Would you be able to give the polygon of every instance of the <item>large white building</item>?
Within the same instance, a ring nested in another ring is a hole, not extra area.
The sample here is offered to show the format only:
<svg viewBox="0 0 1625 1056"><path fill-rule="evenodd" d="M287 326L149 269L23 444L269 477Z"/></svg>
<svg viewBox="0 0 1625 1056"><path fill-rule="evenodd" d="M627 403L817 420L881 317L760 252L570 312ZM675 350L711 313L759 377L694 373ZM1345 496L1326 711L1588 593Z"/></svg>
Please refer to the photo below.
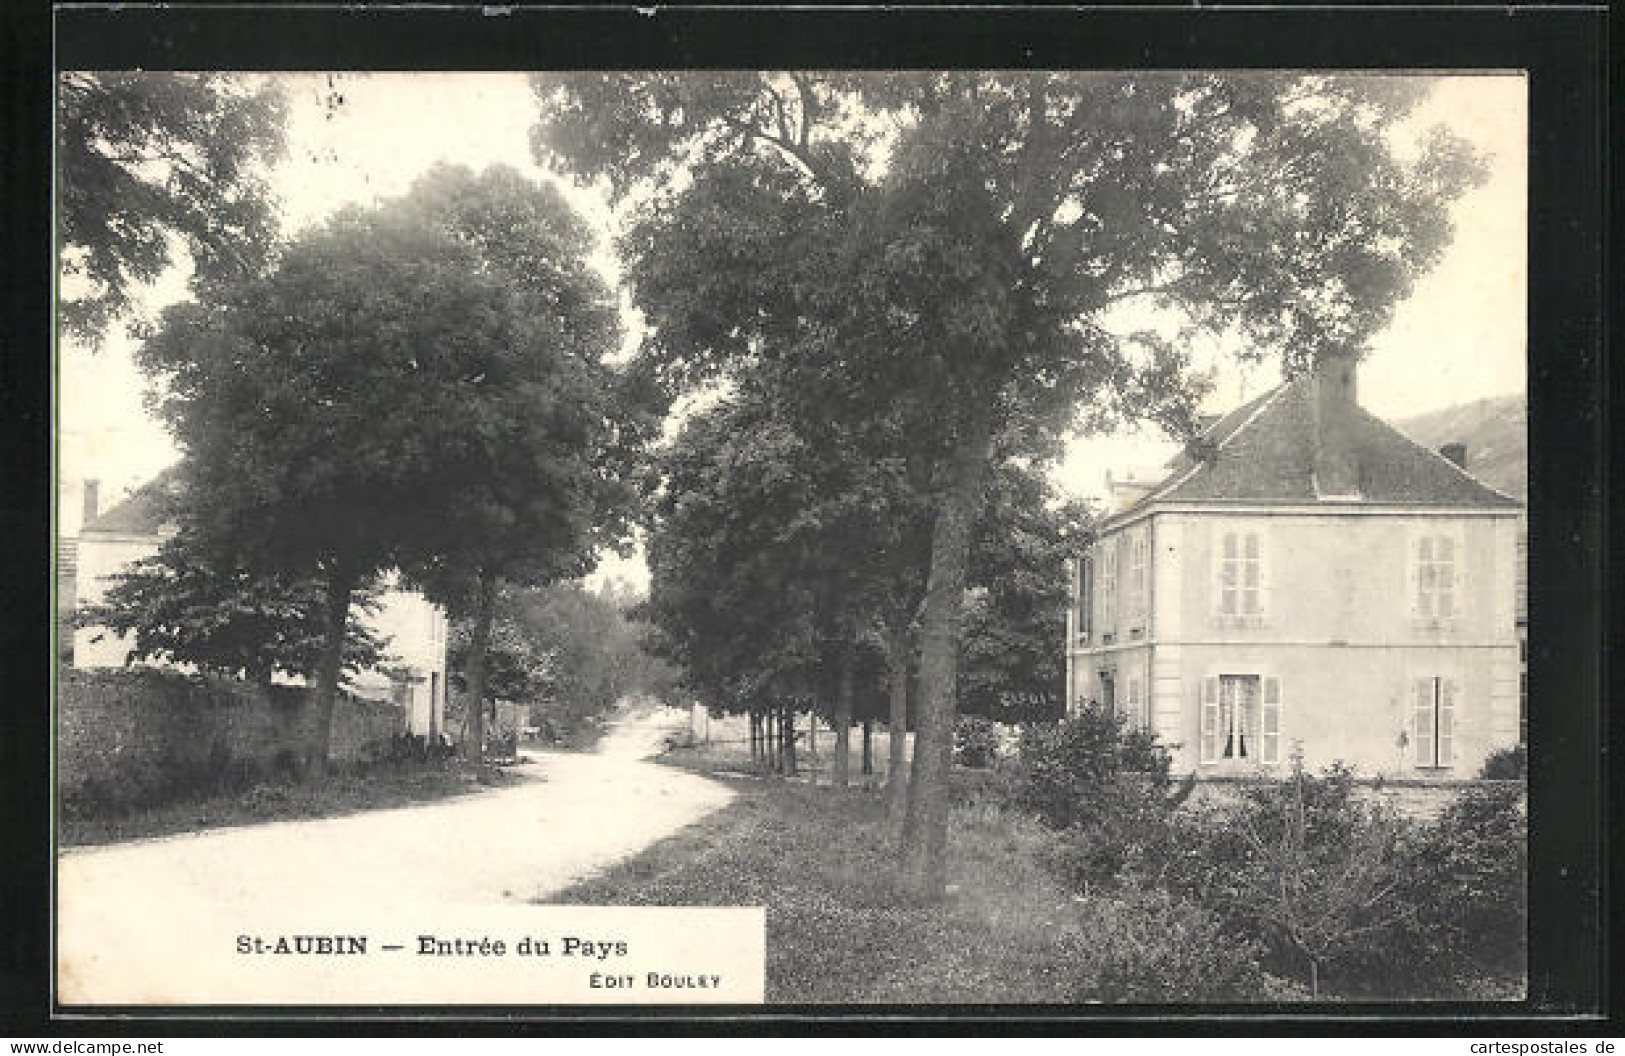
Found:
<svg viewBox="0 0 1625 1056"><path fill-rule="evenodd" d="M1519 653L1515 613L1519 503L1470 476L1461 445L1424 449L1357 405L1355 365L1336 359L1216 420L1155 480L1116 487L1116 508L1101 522L1094 544L1073 564L1073 600L1067 626L1067 675L1070 706L1091 699L1124 714L1174 748L1177 768L1210 776L1280 767L1297 747L1313 768L1341 759L1367 774L1471 778L1488 753L1519 741Z"/></svg>
<svg viewBox="0 0 1625 1056"><path fill-rule="evenodd" d="M359 696L394 702L404 710L407 728L419 737L443 733L447 662L447 616L443 609L417 592L390 587L381 594L377 611L364 617L369 628L386 640L386 652L394 659L388 671L364 670L349 680L349 689ZM165 520L166 492L175 486L176 474L169 469L102 513L87 507L77 542L76 595L79 606L100 603L115 576L136 560L155 554L176 529ZM129 639L99 626L78 627L74 634L73 665L82 668L124 667L133 646Z"/></svg>

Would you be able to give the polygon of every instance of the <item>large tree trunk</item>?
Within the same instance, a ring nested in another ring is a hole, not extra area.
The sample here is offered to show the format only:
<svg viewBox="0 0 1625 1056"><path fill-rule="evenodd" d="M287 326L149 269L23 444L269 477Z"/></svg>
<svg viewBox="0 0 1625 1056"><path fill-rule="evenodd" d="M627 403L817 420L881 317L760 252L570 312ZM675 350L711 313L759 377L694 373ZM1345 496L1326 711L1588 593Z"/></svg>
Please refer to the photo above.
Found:
<svg viewBox="0 0 1625 1056"><path fill-rule="evenodd" d="M318 663L315 693L312 701L313 721L306 752L305 771L308 775L319 777L327 772L335 705L342 668L343 652L347 623L356 577L343 565L335 563L329 573L325 591L326 636Z"/></svg>
<svg viewBox="0 0 1625 1056"><path fill-rule="evenodd" d="M947 875L947 835L953 726L956 718L956 682L962 609L973 530L982 509L991 442L990 407L977 407L966 423L954 448L947 485L938 504L933 533L931 561L921 623L920 703L901 849L902 882L906 891L920 899L937 899L945 896Z"/></svg>
<svg viewBox="0 0 1625 1056"><path fill-rule="evenodd" d="M751 709L747 714L747 725L748 733L747 737L749 745L750 757L753 764L759 761L758 718L756 711Z"/></svg>
<svg viewBox="0 0 1625 1056"><path fill-rule="evenodd" d="M470 643L468 671L468 717L463 753L465 758L477 764L483 757L486 656L494 614L497 581L494 572L480 570L477 605Z"/></svg>
<svg viewBox="0 0 1625 1056"><path fill-rule="evenodd" d="M906 633L898 632L889 636L887 644L889 709L888 714L888 766L886 791L889 815L895 831L901 833L907 804L908 781L906 768L909 659L909 640Z"/></svg>
<svg viewBox="0 0 1625 1056"><path fill-rule="evenodd" d="M818 756L817 744L818 732L818 715L816 710L810 710L808 718L808 758L816 760Z"/></svg>
<svg viewBox="0 0 1625 1056"><path fill-rule="evenodd" d="M854 651L850 645L843 645L840 656L837 689L834 718L835 740L833 760L832 781L835 787L846 789L849 785L850 732L854 691Z"/></svg>
<svg viewBox="0 0 1625 1056"><path fill-rule="evenodd" d="M866 717L862 723L862 750L861 773L867 777L874 774L873 747L873 719ZM864 787L870 787L870 783L866 781Z"/></svg>

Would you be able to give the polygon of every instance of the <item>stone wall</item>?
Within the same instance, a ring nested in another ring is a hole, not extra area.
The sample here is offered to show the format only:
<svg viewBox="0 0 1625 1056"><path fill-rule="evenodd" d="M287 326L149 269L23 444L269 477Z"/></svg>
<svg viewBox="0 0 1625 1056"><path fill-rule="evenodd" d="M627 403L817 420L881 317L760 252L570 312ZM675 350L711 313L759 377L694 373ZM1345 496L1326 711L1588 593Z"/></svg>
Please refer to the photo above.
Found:
<svg viewBox="0 0 1625 1056"><path fill-rule="evenodd" d="M313 717L307 704L311 691L304 687L254 685L240 681L192 677L168 670L144 668L87 670L63 668L58 673L56 767L59 791L69 809L86 800L131 805L163 799L202 786L220 786L292 769ZM330 758L338 762L354 762L378 755L391 737L405 730L402 710L390 704L342 697L335 705Z"/></svg>

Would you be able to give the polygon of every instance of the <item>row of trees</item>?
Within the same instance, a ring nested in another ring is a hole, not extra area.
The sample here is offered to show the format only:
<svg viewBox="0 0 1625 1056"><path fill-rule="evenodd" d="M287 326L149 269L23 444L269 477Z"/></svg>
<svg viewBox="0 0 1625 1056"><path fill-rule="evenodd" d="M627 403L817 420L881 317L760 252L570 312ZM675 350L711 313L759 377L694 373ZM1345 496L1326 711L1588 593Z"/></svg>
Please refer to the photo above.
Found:
<svg viewBox="0 0 1625 1056"><path fill-rule="evenodd" d="M847 714L860 627L918 669L918 728L899 854L906 887L927 898L944 892L952 734L958 703L960 650L978 530L1001 475L1043 462L1066 431L1132 413L1190 437L1201 386L1192 378L1181 337L1203 330L1300 369L1326 354L1358 352L1448 240L1448 203L1479 175L1469 150L1441 133L1402 154L1395 131L1424 95L1423 81L1398 77L946 71L942 73L678 73L539 76L534 83L545 116L534 131L537 156L580 178L601 181L635 217L620 245L634 300L650 325L638 362L669 397L723 387L725 402L676 445L651 553L662 624L698 636L689 584L710 584L733 600L709 613L751 632L694 638L683 655L717 700L806 692L806 670L832 682L835 715ZM690 483L710 474L761 498L745 508L709 499ZM739 454L710 463L692 453L728 446ZM759 547L710 547L725 532Z"/></svg>

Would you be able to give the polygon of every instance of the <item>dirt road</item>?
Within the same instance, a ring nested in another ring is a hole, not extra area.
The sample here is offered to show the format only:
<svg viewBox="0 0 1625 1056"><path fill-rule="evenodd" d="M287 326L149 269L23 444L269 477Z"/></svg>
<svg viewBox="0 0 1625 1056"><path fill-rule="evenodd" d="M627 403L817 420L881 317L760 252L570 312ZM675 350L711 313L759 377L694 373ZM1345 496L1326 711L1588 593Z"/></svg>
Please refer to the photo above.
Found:
<svg viewBox="0 0 1625 1056"><path fill-rule="evenodd" d="M504 908L522 915L528 905L724 806L733 794L713 781L645 761L687 714L662 709L612 727L597 754L536 753L514 770L523 784L446 801L325 820L293 821L65 852L59 858L57 881L59 986L63 999L120 1004L187 997L189 981L204 992L237 995L238 986L197 976L194 950L231 948L241 935L356 932L365 927L393 927L403 933L446 929L461 918L499 919ZM257 964L239 1000L264 999L265 970ZM207 970L218 976L221 962L209 955Z"/></svg>

